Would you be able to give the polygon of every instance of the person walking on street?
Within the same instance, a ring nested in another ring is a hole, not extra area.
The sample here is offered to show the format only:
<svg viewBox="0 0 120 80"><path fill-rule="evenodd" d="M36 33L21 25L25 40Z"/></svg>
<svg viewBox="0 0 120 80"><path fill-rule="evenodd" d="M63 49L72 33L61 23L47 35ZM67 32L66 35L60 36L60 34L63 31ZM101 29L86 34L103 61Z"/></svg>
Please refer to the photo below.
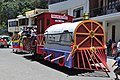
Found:
<svg viewBox="0 0 120 80"><path fill-rule="evenodd" d="M115 56L116 54L117 49L117 45L115 41L112 41L111 50L112 48L112 56Z"/></svg>
<svg viewBox="0 0 120 80"><path fill-rule="evenodd" d="M119 80L118 75L120 75L120 52L117 53L118 57L117 55L116 60L112 66L112 67L116 65L117 65L117 67L114 71L114 72L116 76L115 80Z"/></svg>

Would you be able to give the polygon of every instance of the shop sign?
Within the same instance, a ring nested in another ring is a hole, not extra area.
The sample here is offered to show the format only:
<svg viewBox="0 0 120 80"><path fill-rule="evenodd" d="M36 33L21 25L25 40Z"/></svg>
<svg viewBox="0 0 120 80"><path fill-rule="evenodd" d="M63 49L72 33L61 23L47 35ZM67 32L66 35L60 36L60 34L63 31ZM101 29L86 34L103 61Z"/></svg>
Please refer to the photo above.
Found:
<svg viewBox="0 0 120 80"><path fill-rule="evenodd" d="M64 15L61 15L51 14L51 18L57 19L61 19L68 20L68 17Z"/></svg>

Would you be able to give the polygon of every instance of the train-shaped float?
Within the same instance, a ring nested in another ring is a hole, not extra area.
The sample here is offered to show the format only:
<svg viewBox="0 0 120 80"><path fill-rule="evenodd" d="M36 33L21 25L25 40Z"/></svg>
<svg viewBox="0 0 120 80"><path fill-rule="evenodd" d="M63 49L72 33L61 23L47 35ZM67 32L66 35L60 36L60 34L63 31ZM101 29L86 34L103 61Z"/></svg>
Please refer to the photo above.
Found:
<svg viewBox="0 0 120 80"><path fill-rule="evenodd" d="M37 24L36 35L33 40L33 37L29 35L23 35L22 33L23 36L19 38L18 43L17 43L13 41L13 49L15 52L15 49L21 51L27 51L31 53L36 57L34 58L40 59L41 56L44 60L46 60L57 64L60 66L64 66L70 68L80 69L89 70L101 70L105 72L109 72L109 69L106 63L107 58L106 55L106 48L105 37L105 33L104 29L102 25L96 21L92 20L86 20L72 23L72 18L73 17L64 15L53 13L43 13L37 16ZM28 47L24 46L26 45L30 45ZM30 47L29 48L29 49L26 48Z"/></svg>

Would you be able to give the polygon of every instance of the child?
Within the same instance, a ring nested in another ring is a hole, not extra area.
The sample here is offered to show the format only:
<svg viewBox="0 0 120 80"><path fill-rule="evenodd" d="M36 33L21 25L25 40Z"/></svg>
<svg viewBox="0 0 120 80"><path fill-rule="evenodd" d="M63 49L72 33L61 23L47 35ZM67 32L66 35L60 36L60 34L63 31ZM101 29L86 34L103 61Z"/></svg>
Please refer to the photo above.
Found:
<svg viewBox="0 0 120 80"><path fill-rule="evenodd" d="M112 67L116 65L116 63L118 67L114 70L114 72L116 76L115 80L119 80L118 75L120 75L120 52L118 52L117 55L118 55L116 59L116 61L112 66Z"/></svg>

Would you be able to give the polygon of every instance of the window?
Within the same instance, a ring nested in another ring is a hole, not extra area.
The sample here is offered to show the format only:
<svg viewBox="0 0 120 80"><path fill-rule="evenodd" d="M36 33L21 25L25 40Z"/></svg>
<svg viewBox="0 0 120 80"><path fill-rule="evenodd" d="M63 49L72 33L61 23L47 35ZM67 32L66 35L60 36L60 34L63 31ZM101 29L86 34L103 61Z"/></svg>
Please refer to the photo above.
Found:
<svg viewBox="0 0 120 80"><path fill-rule="evenodd" d="M115 25L113 25L112 28L112 40L115 41Z"/></svg>
<svg viewBox="0 0 120 80"><path fill-rule="evenodd" d="M28 25L28 18L23 18L25 19L20 19L19 22L20 27L22 25Z"/></svg>
<svg viewBox="0 0 120 80"><path fill-rule="evenodd" d="M55 38L56 43L57 42L60 41L60 34L58 34L54 36Z"/></svg>
<svg viewBox="0 0 120 80"><path fill-rule="evenodd" d="M38 18L36 18L32 20L32 25L36 25L37 19Z"/></svg>
<svg viewBox="0 0 120 80"><path fill-rule="evenodd" d="M18 26L18 21L11 21L13 22L9 22L9 27L13 27Z"/></svg>
<svg viewBox="0 0 120 80"><path fill-rule="evenodd" d="M79 7L81 8L74 9L73 12L73 16L76 18L82 17L83 15L83 7Z"/></svg>
<svg viewBox="0 0 120 80"><path fill-rule="evenodd" d="M46 34L45 37L45 42L49 44L53 44L64 45L71 45L72 33L61 33L59 34Z"/></svg>
<svg viewBox="0 0 120 80"><path fill-rule="evenodd" d="M71 33L64 33L62 34L61 35L61 41L70 42L70 41L72 37Z"/></svg>
<svg viewBox="0 0 120 80"><path fill-rule="evenodd" d="M51 41L52 39L52 35L48 35L48 40Z"/></svg>
<svg viewBox="0 0 120 80"><path fill-rule="evenodd" d="M52 34L54 35L47 35L46 38L50 41L56 42L60 41L60 34L54 34L56 35ZM48 37L47 38L47 36L48 36Z"/></svg>
<svg viewBox="0 0 120 80"><path fill-rule="evenodd" d="M108 0L108 9L111 9L116 8L114 7L118 4L116 3L120 0Z"/></svg>

